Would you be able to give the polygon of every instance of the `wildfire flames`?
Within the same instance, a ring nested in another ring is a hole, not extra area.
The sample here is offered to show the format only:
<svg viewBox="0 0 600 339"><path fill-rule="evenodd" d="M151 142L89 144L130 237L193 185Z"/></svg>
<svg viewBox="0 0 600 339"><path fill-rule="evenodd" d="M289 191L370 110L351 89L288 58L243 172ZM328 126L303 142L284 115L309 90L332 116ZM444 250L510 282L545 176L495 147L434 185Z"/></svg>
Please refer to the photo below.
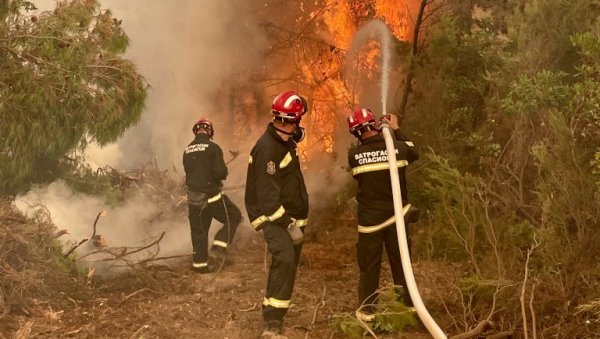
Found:
<svg viewBox="0 0 600 339"><path fill-rule="evenodd" d="M406 41L411 29L409 25L411 21L410 4L417 1L379 0L319 0L310 2L301 1L272 4L269 0L265 2L266 14L262 19L271 45L267 57L263 74L266 93L250 92L247 87L237 89L244 93L233 106L239 107L233 111L245 112L236 127L236 136L240 139L244 139L244 131L261 119L261 115L256 113L259 103L268 104L265 98L273 98L279 91L293 88L309 100L310 112L302 123L308 130L306 140L298 147L303 160L312 160L324 155L336 155L336 134L346 132L345 116L354 107L362 104L361 94L356 82L361 80L369 82L371 87L378 87L380 72L380 53L378 43L374 41L362 48L357 59L351 67L357 76L352 78L345 74L346 57L358 28L370 20L379 19L385 22L396 39ZM272 15L272 12L285 13L285 15Z"/></svg>

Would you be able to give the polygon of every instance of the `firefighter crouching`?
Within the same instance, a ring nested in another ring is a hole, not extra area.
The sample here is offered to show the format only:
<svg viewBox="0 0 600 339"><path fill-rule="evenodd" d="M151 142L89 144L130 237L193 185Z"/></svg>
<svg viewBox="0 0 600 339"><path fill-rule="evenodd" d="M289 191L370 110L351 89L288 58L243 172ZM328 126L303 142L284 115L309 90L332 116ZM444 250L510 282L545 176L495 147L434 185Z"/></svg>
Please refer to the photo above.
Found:
<svg viewBox="0 0 600 339"><path fill-rule="evenodd" d="M213 124L209 120L202 118L195 123L193 127L194 139L186 148L183 155L183 163L186 175L187 194L192 243L194 251L192 269L198 273L208 273L216 271L225 263L227 247L232 243L236 229L241 221L241 213L237 206L233 204L229 198L221 192L222 185L221 181L226 179L228 172L223 156L222 149L212 139L214 132ZM211 255L215 258L209 264L208 241L209 230L213 218L224 224L215 236L211 250Z"/></svg>
<svg viewBox="0 0 600 339"><path fill-rule="evenodd" d="M273 120L252 149L249 159L245 196L245 204L252 227L256 230L262 230L272 259L262 308L265 330L260 337L267 338L279 335L282 331L284 317L290 305L302 243L303 234L309 209L307 192L296 151L296 144L303 139L304 131L299 125L302 117L307 111L306 101L296 93L289 91L281 94L275 98L272 107Z"/></svg>
<svg viewBox="0 0 600 339"><path fill-rule="evenodd" d="M360 272L358 291L358 304L363 305L356 314L364 321L373 321L379 285L381 262L384 246L387 253L395 286L403 286L403 300L405 305L412 307L413 303L408 292L403 272L396 231L393 197L385 142L380 130L380 123L376 121L370 109L357 109L347 117L350 132L359 139L359 145L349 151L348 160L354 178L359 183L356 197L358 204L357 208L358 226L357 259ZM406 229L408 238L408 223L418 220L418 210L408 204L405 171L407 166L419 158L414 145L399 132L396 115L387 115L382 118L387 119L395 137L394 143L400 182Z"/></svg>

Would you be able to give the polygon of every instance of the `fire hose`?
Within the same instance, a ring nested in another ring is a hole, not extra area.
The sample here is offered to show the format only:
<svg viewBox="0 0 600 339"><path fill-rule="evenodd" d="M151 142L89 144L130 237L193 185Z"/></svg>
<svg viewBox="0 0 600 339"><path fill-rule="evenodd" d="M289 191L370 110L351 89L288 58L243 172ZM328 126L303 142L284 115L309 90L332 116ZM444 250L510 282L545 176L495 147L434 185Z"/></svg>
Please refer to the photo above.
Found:
<svg viewBox="0 0 600 339"><path fill-rule="evenodd" d="M382 123L382 130L386 146L389 169L390 173L393 197L396 227L402 265L408 291L412 300L418 316L432 336L436 339L446 339L446 336L439 326L431 316L425 306L419 293L414 276L408 248L407 236L403 214L403 209L401 195L399 178L396 161L395 149L394 144L387 120L383 118Z"/></svg>

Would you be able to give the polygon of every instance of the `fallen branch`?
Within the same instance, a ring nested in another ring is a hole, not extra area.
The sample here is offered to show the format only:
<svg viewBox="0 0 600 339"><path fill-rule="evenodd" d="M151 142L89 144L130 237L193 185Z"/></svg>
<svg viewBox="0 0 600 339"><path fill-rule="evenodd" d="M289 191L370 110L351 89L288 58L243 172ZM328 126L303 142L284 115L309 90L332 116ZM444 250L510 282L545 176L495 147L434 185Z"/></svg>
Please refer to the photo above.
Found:
<svg viewBox="0 0 600 339"><path fill-rule="evenodd" d="M248 312L256 309L257 304L255 303L253 303L251 307L245 309L241 309L238 311L243 312Z"/></svg>
<svg viewBox="0 0 600 339"><path fill-rule="evenodd" d="M129 339L133 339L137 337L142 331L147 329L151 326L147 325L144 325L141 327L129 337Z"/></svg>
<svg viewBox="0 0 600 339"><path fill-rule="evenodd" d="M140 252L158 244L163 238L166 233L163 231L159 237L159 238L154 241L148 245L136 248L134 250L128 251L127 247L120 248L120 253L115 253L108 249L104 249L90 252L76 259L76 260L80 260L94 254L106 253L112 255L112 258L106 258L90 261L93 262L98 262L111 261L115 260L122 259L127 256Z"/></svg>
<svg viewBox="0 0 600 339"><path fill-rule="evenodd" d="M77 244L73 246L72 247L68 252L64 254L64 257L67 257L74 251L84 243L88 241L88 239L86 238L84 239L83 239Z"/></svg>
<svg viewBox="0 0 600 339"><path fill-rule="evenodd" d="M484 332L488 326L489 326L493 323L488 319L484 319L486 320L481 321L477 326L469 331L456 335L450 338L451 339L465 339L472 338L478 336Z"/></svg>
<svg viewBox="0 0 600 339"><path fill-rule="evenodd" d="M165 260L183 257L188 257L192 255L193 255L193 251L192 253L188 253L179 255L166 256L151 258L145 259L138 262L137 264L140 265L150 262L155 261Z"/></svg>
<svg viewBox="0 0 600 339"><path fill-rule="evenodd" d="M64 334L65 336L69 336L77 334L83 330L84 328L88 326L89 325L84 325L84 326L77 328L79 329L73 330Z"/></svg>
<svg viewBox="0 0 600 339"><path fill-rule="evenodd" d="M358 314L359 311L360 313L360 309L355 312L355 317L356 319L359 323L373 338L377 339L378 337L368 325L367 323L362 320Z"/></svg>
<svg viewBox="0 0 600 339"><path fill-rule="evenodd" d="M135 296L144 292L150 292L155 294L159 294L159 292L146 287L138 290L134 292L129 294L130 295L125 296L123 300L127 300Z"/></svg>

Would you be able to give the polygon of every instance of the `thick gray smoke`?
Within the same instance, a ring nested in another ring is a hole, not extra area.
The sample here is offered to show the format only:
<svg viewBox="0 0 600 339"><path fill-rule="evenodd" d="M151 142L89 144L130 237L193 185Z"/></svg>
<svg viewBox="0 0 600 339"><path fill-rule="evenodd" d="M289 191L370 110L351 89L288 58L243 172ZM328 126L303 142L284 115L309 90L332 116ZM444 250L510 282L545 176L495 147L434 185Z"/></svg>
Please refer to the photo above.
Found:
<svg viewBox="0 0 600 339"><path fill-rule="evenodd" d="M259 69L265 41L250 13L252 1L243 0L181 0L175 1L153 0L100 0L102 8L110 9L116 17L122 19L122 26L130 38L130 45L126 56L133 61L151 86L145 110L139 124L127 131L117 146L110 146L103 149L92 148L88 152L89 161L99 166L107 164L119 168L137 168L146 161L156 158L161 167L181 169L181 152L192 138L191 127L198 118L203 116L213 120L216 126L216 139L226 150L230 147L235 149L237 145L229 145L227 141L232 140L231 121L227 121L227 98L230 83L251 76L252 70ZM37 0L33 1L41 11L53 9L55 0Z"/></svg>
<svg viewBox="0 0 600 339"><path fill-rule="evenodd" d="M138 168L147 161L156 159L161 168L174 169L179 177L184 175L181 161L183 149L193 139L192 124L203 115L214 121L215 127L215 141L223 147L226 162L230 158L228 150L239 150L239 145L231 144L234 139L231 124L226 113L230 83L251 77L252 70L260 69L264 39L250 12L252 2L245 0L179 0L175 1L155 0L100 0L101 7L112 11L114 16L122 20L122 26L130 38L130 45L126 57L133 61L150 86L146 108L139 123L128 131L117 143L104 148L92 147L87 150L88 161L94 166L110 165L120 169ZM17 203L22 209L31 204L44 204L57 226L71 232L62 239L76 241L91 235L91 226L98 210L107 209L107 216L99 221L99 233L106 237L110 246L136 246L162 231L167 231L167 235L161 243L161 254L192 252L187 218L153 223L151 231L147 227L147 218L156 213L159 207L148 203L140 196L130 198L121 206L111 208L98 198L72 192L64 183L59 181L48 186L37 188L18 199ZM245 174L244 155L229 166L232 170L225 186L239 185ZM55 0L33 0L40 11L53 10ZM229 195L242 207L241 191L233 191Z"/></svg>
<svg viewBox="0 0 600 339"><path fill-rule="evenodd" d="M256 69L259 64L263 40L248 12L250 2L246 0L221 1L215 0L181 0L175 1L153 0L101 0L102 4L112 10L115 16L123 19L123 26L131 40L128 56L135 62L151 86L147 107L139 124L127 132L119 144L122 157L116 165L121 168L136 167L142 162L155 157L161 166L181 168L181 150L192 139L191 126L199 117L205 116L214 121L216 132L215 140L226 149L236 146L226 144L232 135L230 128L232 121L226 121L227 98L230 82L249 76L252 69Z"/></svg>

